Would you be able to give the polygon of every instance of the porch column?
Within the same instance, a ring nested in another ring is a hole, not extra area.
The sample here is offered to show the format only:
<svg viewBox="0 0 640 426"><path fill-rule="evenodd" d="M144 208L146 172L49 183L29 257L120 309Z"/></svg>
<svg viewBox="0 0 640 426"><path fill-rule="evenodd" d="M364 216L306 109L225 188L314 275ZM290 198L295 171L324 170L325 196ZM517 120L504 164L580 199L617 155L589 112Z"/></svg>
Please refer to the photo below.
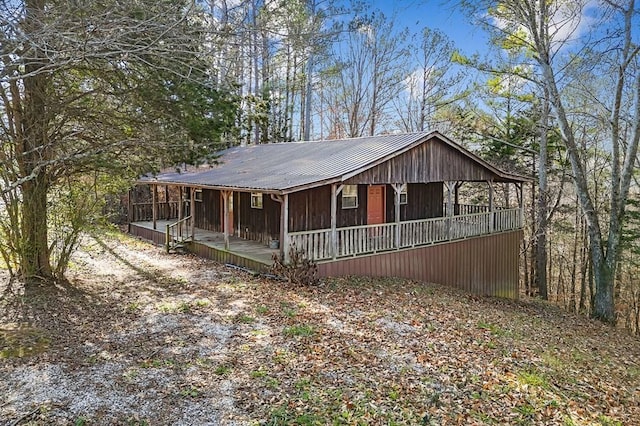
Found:
<svg viewBox="0 0 640 426"><path fill-rule="evenodd" d="M229 220L228 222L229 214L229 197L230 191L221 191L223 200L223 217L222 224L224 240L224 244L225 250L229 250Z"/></svg>
<svg viewBox="0 0 640 426"><path fill-rule="evenodd" d="M518 200L519 211L518 220L519 218L518 228L522 228L524 224L523 200L523 183L517 183L515 184L516 188L516 192Z"/></svg>
<svg viewBox="0 0 640 426"><path fill-rule="evenodd" d="M283 258L286 265L290 261L289 250L288 222L289 203L288 194L284 194L282 197L281 210L281 228L282 238L281 245L283 252Z"/></svg>
<svg viewBox="0 0 640 426"><path fill-rule="evenodd" d="M402 191L406 186L406 182L405 184L393 184L391 185L394 191L395 206L395 248L398 249L400 248L400 195Z"/></svg>
<svg viewBox="0 0 640 426"><path fill-rule="evenodd" d="M178 204L178 219L179 225L177 230L178 234L178 235L181 239L183 234L182 230L183 224L182 220L184 216L184 207L183 205L184 201L183 196L184 198L184 190L183 186L178 186L178 193L179 197Z"/></svg>
<svg viewBox="0 0 640 426"><path fill-rule="evenodd" d="M487 181L489 192L489 221L488 232L491 233L494 231L494 220L495 216L494 209L494 193L493 182L491 181Z"/></svg>
<svg viewBox="0 0 640 426"><path fill-rule="evenodd" d="M156 230L157 228L157 185L153 185L152 196L152 215L153 229Z"/></svg>
<svg viewBox="0 0 640 426"><path fill-rule="evenodd" d="M195 241L195 188L191 187L190 190L190 205L191 227L191 237L192 241Z"/></svg>
<svg viewBox="0 0 640 426"><path fill-rule="evenodd" d="M455 185L455 181L445 181L445 185L448 191L447 196L447 207L446 211L448 219L447 222L447 235L448 239L452 239L452 228L453 206L453 193Z"/></svg>
<svg viewBox="0 0 640 426"><path fill-rule="evenodd" d="M129 225L133 220L133 203L132 199L133 195L133 189L129 189L127 199L127 203L128 207L127 212L127 221ZM129 233L130 231L130 226L129 228Z"/></svg>
<svg viewBox="0 0 640 426"><path fill-rule="evenodd" d="M331 184L331 251L332 259L336 259L338 252L337 223L337 198L343 190L344 185Z"/></svg>
<svg viewBox="0 0 640 426"><path fill-rule="evenodd" d="M459 215L460 213L459 194L459 190L463 182L458 182L455 184L454 203L454 215Z"/></svg>

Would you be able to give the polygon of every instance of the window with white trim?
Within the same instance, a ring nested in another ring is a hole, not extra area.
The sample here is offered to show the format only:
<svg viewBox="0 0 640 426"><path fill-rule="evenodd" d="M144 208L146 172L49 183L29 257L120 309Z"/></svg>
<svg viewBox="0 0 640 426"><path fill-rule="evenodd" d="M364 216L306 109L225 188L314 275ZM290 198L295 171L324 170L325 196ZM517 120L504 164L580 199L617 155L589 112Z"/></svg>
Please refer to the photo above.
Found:
<svg viewBox="0 0 640 426"><path fill-rule="evenodd" d="M406 205L408 202L408 186L406 185L402 188L404 189L401 189L399 198L400 204L401 205Z"/></svg>
<svg viewBox="0 0 640 426"><path fill-rule="evenodd" d="M201 197L203 197L202 193L202 189L195 189L194 198L195 201L198 202L202 202L203 198Z"/></svg>
<svg viewBox="0 0 640 426"><path fill-rule="evenodd" d="M260 192L252 192L251 195L251 208L258 209L263 209L263 194Z"/></svg>
<svg viewBox="0 0 640 426"><path fill-rule="evenodd" d="M341 193L342 199L342 209L349 209L358 207L358 185L344 185Z"/></svg>

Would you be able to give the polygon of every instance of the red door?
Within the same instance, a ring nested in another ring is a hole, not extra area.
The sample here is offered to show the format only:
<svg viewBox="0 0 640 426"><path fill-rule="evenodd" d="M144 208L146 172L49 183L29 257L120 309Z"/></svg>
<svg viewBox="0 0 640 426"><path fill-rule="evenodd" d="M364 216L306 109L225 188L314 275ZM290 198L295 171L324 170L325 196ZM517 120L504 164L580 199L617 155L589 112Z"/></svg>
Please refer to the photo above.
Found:
<svg viewBox="0 0 640 426"><path fill-rule="evenodd" d="M372 185L368 187L367 206L367 224L380 224L385 223L385 185Z"/></svg>

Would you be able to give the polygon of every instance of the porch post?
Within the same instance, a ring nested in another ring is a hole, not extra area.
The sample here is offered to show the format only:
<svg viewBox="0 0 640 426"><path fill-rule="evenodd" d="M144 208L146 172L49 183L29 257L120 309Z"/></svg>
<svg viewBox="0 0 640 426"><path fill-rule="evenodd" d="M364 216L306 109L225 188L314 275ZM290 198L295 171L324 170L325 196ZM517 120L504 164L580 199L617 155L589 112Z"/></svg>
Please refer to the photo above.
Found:
<svg viewBox="0 0 640 426"><path fill-rule="evenodd" d="M493 182L491 181L487 181L488 186L489 190L489 223L488 232L491 233L494 231L494 219L495 215L494 210L494 193Z"/></svg>
<svg viewBox="0 0 640 426"><path fill-rule="evenodd" d="M129 189L127 199L128 210L127 211L127 219L129 225L133 220L133 203L132 199L133 193L133 189ZM130 231L130 226L129 228L129 233Z"/></svg>
<svg viewBox="0 0 640 426"><path fill-rule="evenodd" d="M182 230L183 225L182 221L184 214L184 205L183 207L184 199L183 201L184 194L184 190L183 186L178 186L178 193L179 197L178 206L178 219L179 225L177 230L178 234L178 235L181 239L183 233Z"/></svg>
<svg viewBox="0 0 640 426"><path fill-rule="evenodd" d="M448 193L447 194L447 218L448 216L447 225L447 231L448 239L452 239L452 226L453 208L453 204L452 195L455 183L454 181L446 181L445 184L447 188Z"/></svg>
<svg viewBox="0 0 640 426"><path fill-rule="evenodd" d="M228 224L229 208L229 191L222 191L223 205L223 217L222 224L224 240L224 244L225 250L229 250L229 228Z"/></svg>
<svg viewBox="0 0 640 426"><path fill-rule="evenodd" d="M336 259L338 252L337 225L337 197L342 191L344 186L342 185L332 184L331 187L331 251L332 259Z"/></svg>
<svg viewBox="0 0 640 426"><path fill-rule="evenodd" d="M281 212L281 222L282 240L281 244L283 252L283 257L285 264L290 263L289 252L288 219L289 203L288 194L284 194L282 197Z"/></svg>
<svg viewBox="0 0 640 426"><path fill-rule="evenodd" d="M191 226L191 237L192 241L195 241L195 188L191 186L190 191L190 204Z"/></svg>
<svg viewBox="0 0 640 426"><path fill-rule="evenodd" d="M524 224L523 202L523 183L516 183L516 191L518 200L519 212L518 218L519 218L518 228L522 228Z"/></svg>
<svg viewBox="0 0 640 426"><path fill-rule="evenodd" d="M152 196L152 215L153 229L156 230L157 228L157 185L153 185Z"/></svg>
<svg viewBox="0 0 640 426"><path fill-rule="evenodd" d="M400 248L400 195L402 191L406 185L406 184L391 184L394 191L395 209L395 248L398 249Z"/></svg>
<svg viewBox="0 0 640 426"><path fill-rule="evenodd" d="M456 182L455 186L454 201L454 215L458 215L460 214L459 195L459 189L461 186L463 182Z"/></svg>

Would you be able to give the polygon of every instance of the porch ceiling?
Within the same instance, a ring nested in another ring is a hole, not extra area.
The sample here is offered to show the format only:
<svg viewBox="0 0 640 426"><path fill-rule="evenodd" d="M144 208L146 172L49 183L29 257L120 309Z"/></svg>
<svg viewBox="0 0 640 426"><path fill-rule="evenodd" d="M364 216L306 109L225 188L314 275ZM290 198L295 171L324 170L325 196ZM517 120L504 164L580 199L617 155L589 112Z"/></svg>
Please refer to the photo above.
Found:
<svg viewBox="0 0 640 426"><path fill-rule="evenodd" d="M528 179L501 171L437 132L421 132L417 133L387 135L337 140L309 142L299 142L253 145L231 148L221 153L219 165L194 167L180 172L174 171L164 172L154 177L148 176L139 179L140 183L174 184L201 187L277 193L288 193L322 185L344 181L349 177L387 161L434 137L440 141L454 148L474 162L487 170L499 182L522 182Z"/></svg>

